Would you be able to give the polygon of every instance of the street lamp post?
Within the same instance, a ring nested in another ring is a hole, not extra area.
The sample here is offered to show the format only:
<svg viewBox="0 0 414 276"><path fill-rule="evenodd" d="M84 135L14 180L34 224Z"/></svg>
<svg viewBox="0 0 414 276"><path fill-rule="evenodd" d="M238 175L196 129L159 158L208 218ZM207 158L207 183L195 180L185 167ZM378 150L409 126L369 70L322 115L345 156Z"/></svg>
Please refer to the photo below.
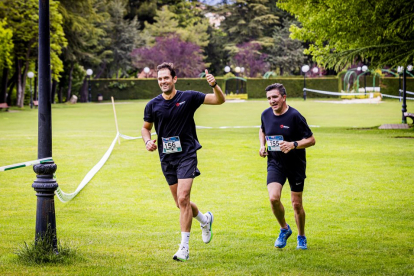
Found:
<svg viewBox="0 0 414 276"><path fill-rule="evenodd" d="M226 74L230 72L231 68L229 66L225 66L224 70ZM225 92L226 96L228 94L227 81L226 83L225 87L226 86Z"/></svg>
<svg viewBox="0 0 414 276"><path fill-rule="evenodd" d="M150 68L149 67L145 67L144 70L145 75L146 73L146 78L148 78L148 73L150 72Z"/></svg>
<svg viewBox="0 0 414 276"><path fill-rule="evenodd" d="M241 84L241 93L244 93L244 87L245 83L243 81ZM245 68L243 67L241 67L240 70L241 73L244 78L244 76Z"/></svg>
<svg viewBox="0 0 414 276"><path fill-rule="evenodd" d="M27 76L29 77L30 81L30 107L32 110L33 106L33 98L32 83L32 78L34 77L34 73L32 72L28 72Z"/></svg>
<svg viewBox="0 0 414 276"><path fill-rule="evenodd" d="M235 66L236 77L238 77L241 70L241 69L238 65L236 68ZM236 79L236 94L239 94L239 79Z"/></svg>
<svg viewBox="0 0 414 276"><path fill-rule="evenodd" d="M39 32L38 49L38 77L39 81L38 122L38 159L52 157L52 138L51 105L51 95L50 52L50 19L49 0L39 1L39 19L38 28ZM56 164L52 160L48 162L34 165L33 169L37 177L32 186L36 192L37 200L35 238L37 242L40 238L45 238L47 233L52 234L52 246L57 253L57 247L56 224L54 198L55 190L59 187L53 176L57 168Z"/></svg>
<svg viewBox="0 0 414 276"><path fill-rule="evenodd" d="M403 70L403 91L402 102L403 100L402 107L402 123L405 124L407 123L406 117L405 117L404 113L407 112L406 97L406 71L404 67Z"/></svg>
<svg viewBox="0 0 414 276"><path fill-rule="evenodd" d="M404 67L402 67L403 75L403 91L402 102L403 100L402 109L402 123L406 124L407 122L407 120L405 116L405 112L407 112L406 97L406 71ZM410 65L406 67L408 71L412 71L414 66Z"/></svg>
<svg viewBox="0 0 414 276"><path fill-rule="evenodd" d="M402 99L402 95L401 82L401 75L403 68L402 66L398 66L397 69L398 74L399 78L399 100L401 103Z"/></svg>
<svg viewBox="0 0 414 276"><path fill-rule="evenodd" d="M303 65L301 69L304 74L304 81L303 96L304 100L306 100L306 74L309 70L310 69L309 65Z"/></svg>
<svg viewBox="0 0 414 276"><path fill-rule="evenodd" d="M90 81L92 73L93 75L93 70L91 69L87 69L86 73L88 77L88 96L89 100L87 101L91 102L92 101L91 88L91 83Z"/></svg>
<svg viewBox="0 0 414 276"><path fill-rule="evenodd" d="M366 96L366 72L368 69L369 68L365 65L362 66L362 70L364 73L364 90Z"/></svg>

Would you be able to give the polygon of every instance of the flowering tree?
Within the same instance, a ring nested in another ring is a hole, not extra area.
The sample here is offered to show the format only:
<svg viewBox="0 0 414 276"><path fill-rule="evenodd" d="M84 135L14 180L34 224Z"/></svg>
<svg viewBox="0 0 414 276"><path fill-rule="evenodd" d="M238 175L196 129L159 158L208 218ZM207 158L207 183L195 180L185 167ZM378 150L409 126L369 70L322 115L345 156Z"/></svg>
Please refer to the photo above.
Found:
<svg viewBox="0 0 414 276"><path fill-rule="evenodd" d="M205 64L203 61L203 57L201 47L193 43L183 41L176 35L166 37L157 37L154 47L144 47L133 50L131 54L134 66L140 69L146 67L153 69L158 65L164 62L170 62L174 63L178 77L197 77L205 68Z"/></svg>
<svg viewBox="0 0 414 276"><path fill-rule="evenodd" d="M241 67L245 67L246 75L250 77L255 77L264 73L269 70L269 66L266 61L267 55L260 52L261 48L260 44L252 42L248 42L237 46L239 50L237 54L234 55L233 60L236 65Z"/></svg>

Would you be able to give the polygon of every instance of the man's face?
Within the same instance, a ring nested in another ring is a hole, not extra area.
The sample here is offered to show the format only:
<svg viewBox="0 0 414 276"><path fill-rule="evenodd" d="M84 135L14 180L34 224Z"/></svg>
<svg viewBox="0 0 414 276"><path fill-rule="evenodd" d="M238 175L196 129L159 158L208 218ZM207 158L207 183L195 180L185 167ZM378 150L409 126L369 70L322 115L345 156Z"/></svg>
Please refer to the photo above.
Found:
<svg viewBox="0 0 414 276"><path fill-rule="evenodd" d="M175 84L177 80L177 76L176 75L173 79L169 70L169 69L166 68L159 71L158 72L158 83L163 93L168 94L169 94L174 90Z"/></svg>
<svg viewBox="0 0 414 276"><path fill-rule="evenodd" d="M275 89L273 90L271 90L266 93L268 101L274 112L275 111L277 112L275 113L280 113L282 110L286 101L286 95L282 96L279 91L280 90Z"/></svg>

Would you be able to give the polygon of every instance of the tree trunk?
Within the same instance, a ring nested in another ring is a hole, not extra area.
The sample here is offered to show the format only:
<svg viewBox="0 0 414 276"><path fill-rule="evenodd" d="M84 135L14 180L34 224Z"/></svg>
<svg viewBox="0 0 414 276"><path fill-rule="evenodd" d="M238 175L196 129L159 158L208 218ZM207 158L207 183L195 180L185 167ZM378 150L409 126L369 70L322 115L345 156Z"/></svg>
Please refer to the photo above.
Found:
<svg viewBox="0 0 414 276"><path fill-rule="evenodd" d="M58 93L58 102L61 103L63 102L63 87L60 83Z"/></svg>
<svg viewBox="0 0 414 276"><path fill-rule="evenodd" d="M97 74L95 75L94 79L97 79L101 77L101 76L104 72L106 68L106 63L102 63Z"/></svg>
<svg viewBox="0 0 414 276"><path fill-rule="evenodd" d="M34 80L34 94L33 99L37 101L37 90L38 86L37 84L38 80L37 75L36 73ZM35 71L37 74L38 70L38 62L36 59L35 67Z"/></svg>
<svg viewBox="0 0 414 276"><path fill-rule="evenodd" d="M71 64L68 78L68 86L66 102L70 100L71 95L72 83L72 79L73 77L72 76L74 67L74 63L72 60Z"/></svg>
<svg viewBox="0 0 414 276"><path fill-rule="evenodd" d="M8 76L9 70L6 66L3 68L2 85L0 93L0 103L5 103L6 101L7 90L8 82Z"/></svg>
<svg viewBox="0 0 414 276"><path fill-rule="evenodd" d="M17 101L16 105L21 108L24 106L25 87L26 85L27 73L29 65L29 61L28 59L25 63L24 69L23 66L23 60L19 59L16 63L17 83L16 81L17 87L16 88L17 97ZM22 70L23 69L23 72L21 72Z"/></svg>
<svg viewBox="0 0 414 276"><path fill-rule="evenodd" d="M280 76L283 76L284 72L284 70L282 66L280 66Z"/></svg>
<svg viewBox="0 0 414 276"><path fill-rule="evenodd" d="M17 79L16 75L18 74L15 74L14 77L10 83L9 91L7 95L7 102L8 106L12 106L11 96L15 85L16 83L16 77Z"/></svg>
<svg viewBox="0 0 414 276"><path fill-rule="evenodd" d="M57 86L58 82L54 79L53 78L51 89L51 103L55 104L55 98Z"/></svg>
<svg viewBox="0 0 414 276"><path fill-rule="evenodd" d="M88 88L87 90L88 86L87 77L85 77L83 83L81 87L80 94L80 102L87 102L88 96Z"/></svg>
<svg viewBox="0 0 414 276"><path fill-rule="evenodd" d="M24 95L21 85L22 85L21 79L22 77L21 73L22 61L16 57L16 65L15 63L16 69L16 105L20 107L23 107Z"/></svg>

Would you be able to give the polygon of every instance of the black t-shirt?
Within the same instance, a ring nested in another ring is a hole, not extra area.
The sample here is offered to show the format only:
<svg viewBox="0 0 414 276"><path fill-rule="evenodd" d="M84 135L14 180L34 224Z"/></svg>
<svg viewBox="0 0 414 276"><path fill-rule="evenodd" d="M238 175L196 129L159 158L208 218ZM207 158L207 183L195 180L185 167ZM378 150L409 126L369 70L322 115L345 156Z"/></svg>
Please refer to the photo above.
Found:
<svg viewBox="0 0 414 276"><path fill-rule="evenodd" d="M261 128L266 136L274 136L279 135L283 136L283 140L291 142L300 140L311 137L313 134L308 125L305 118L295 109L289 106L288 110L284 114L277 116L274 114L271 107L264 111L261 116ZM281 151L268 151L268 168L275 166L287 172L288 175L295 175L302 178L306 178L306 154L305 149L294 149L286 154Z"/></svg>
<svg viewBox="0 0 414 276"><path fill-rule="evenodd" d="M197 138L195 122L193 117L195 112L204 101L206 95L200 92L194 91L177 91L175 96L169 100L165 100L161 94L149 101L146 106L144 112L144 122L154 123L155 129L158 136L157 144L161 162L164 161L170 161L196 152L201 146ZM178 137L179 137L182 151L168 154L163 153L163 138Z"/></svg>

